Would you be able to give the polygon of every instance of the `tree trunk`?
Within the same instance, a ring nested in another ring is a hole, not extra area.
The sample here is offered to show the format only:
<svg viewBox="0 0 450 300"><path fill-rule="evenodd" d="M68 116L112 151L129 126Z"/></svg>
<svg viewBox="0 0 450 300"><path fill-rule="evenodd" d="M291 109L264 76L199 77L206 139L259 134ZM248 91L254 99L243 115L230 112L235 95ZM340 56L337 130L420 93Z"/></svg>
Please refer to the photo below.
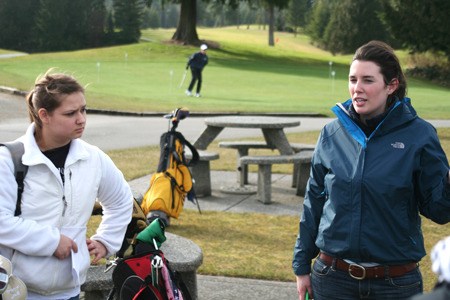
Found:
<svg viewBox="0 0 450 300"><path fill-rule="evenodd" d="M273 4L269 4L268 8L269 18L269 46L275 46L274 41L274 6Z"/></svg>
<svg viewBox="0 0 450 300"><path fill-rule="evenodd" d="M181 0L180 16L176 31L173 36L172 40L180 42L184 44L198 45L200 43L196 29L196 23L197 19L196 14L196 0Z"/></svg>
<svg viewBox="0 0 450 300"><path fill-rule="evenodd" d="M161 26L162 28L166 28L166 22L165 18L166 20L165 4L165 0L161 0L161 7L160 20Z"/></svg>

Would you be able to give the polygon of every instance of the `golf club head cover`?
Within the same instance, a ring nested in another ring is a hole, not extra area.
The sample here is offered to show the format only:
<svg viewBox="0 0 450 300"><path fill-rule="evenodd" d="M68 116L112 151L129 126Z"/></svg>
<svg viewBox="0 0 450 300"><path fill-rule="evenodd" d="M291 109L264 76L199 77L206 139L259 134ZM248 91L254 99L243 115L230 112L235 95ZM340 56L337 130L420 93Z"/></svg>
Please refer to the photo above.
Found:
<svg viewBox="0 0 450 300"><path fill-rule="evenodd" d="M145 228L145 229L138 234L136 239L141 242L149 244L153 244L153 239L155 239L158 247L160 247L162 243L166 240L165 233L165 227L164 222L163 222L158 218L154 220Z"/></svg>

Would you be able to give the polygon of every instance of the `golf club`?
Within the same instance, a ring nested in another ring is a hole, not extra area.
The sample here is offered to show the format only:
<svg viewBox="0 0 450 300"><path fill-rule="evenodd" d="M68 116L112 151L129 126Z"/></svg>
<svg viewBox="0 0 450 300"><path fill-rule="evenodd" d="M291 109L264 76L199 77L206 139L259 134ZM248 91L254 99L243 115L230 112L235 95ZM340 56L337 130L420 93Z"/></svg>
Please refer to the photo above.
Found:
<svg viewBox="0 0 450 300"><path fill-rule="evenodd" d="M183 75L182 79L180 83L179 88L181 88L186 78L187 74L187 69L186 69Z"/></svg>

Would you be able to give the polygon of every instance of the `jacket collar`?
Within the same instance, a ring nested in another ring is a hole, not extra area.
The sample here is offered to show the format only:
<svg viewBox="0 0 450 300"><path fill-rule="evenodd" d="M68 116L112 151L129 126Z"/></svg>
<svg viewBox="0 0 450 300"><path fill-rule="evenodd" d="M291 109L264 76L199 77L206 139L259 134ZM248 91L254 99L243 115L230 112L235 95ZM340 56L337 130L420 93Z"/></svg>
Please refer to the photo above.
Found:
<svg viewBox="0 0 450 300"><path fill-rule="evenodd" d="M34 136L35 128L35 123L31 123L27 129L25 135L20 138L24 145L24 154L22 158L23 163L29 166L41 164L52 165L50 161L40 150L37 144ZM66 159L66 166L69 166L79 160L84 160L88 158L90 154L86 147L85 143L81 139L76 139L71 141L70 149L68 155Z"/></svg>
<svg viewBox="0 0 450 300"><path fill-rule="evenodd" d="M350 99L342 103L338 103L332 110L335 114L345 129L351 134L353 138L365 148L368 140L375 135L381 135L394 129L417 118L417 114L412 106L409 98L402 98L404 99L398 100L394 103L392 108L378 124L368 138L363 131L354 121L350 116L350 109L352 102Z"/></svg>

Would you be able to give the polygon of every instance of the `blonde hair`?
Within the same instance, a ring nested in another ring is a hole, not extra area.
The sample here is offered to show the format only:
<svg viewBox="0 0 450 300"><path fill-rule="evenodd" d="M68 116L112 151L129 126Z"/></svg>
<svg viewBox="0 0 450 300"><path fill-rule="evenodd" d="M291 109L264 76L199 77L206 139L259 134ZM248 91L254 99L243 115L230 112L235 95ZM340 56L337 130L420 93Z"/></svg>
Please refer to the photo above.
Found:
<svg viewBox="0 0 450 300"><path fill-rule="evenodd" d="M53 73L52 75L53 68L50 68L44 75L38 76L35 82L34 88L30 91L26 97L26 100L30 121L35 123L37 128L38 129L42 128L42 123L38 115L39 109L43 108L50 113L60 106L62 102L63 96L78 92L84 93L84 89L77 81L74 77L63 73Z"/></svg>

